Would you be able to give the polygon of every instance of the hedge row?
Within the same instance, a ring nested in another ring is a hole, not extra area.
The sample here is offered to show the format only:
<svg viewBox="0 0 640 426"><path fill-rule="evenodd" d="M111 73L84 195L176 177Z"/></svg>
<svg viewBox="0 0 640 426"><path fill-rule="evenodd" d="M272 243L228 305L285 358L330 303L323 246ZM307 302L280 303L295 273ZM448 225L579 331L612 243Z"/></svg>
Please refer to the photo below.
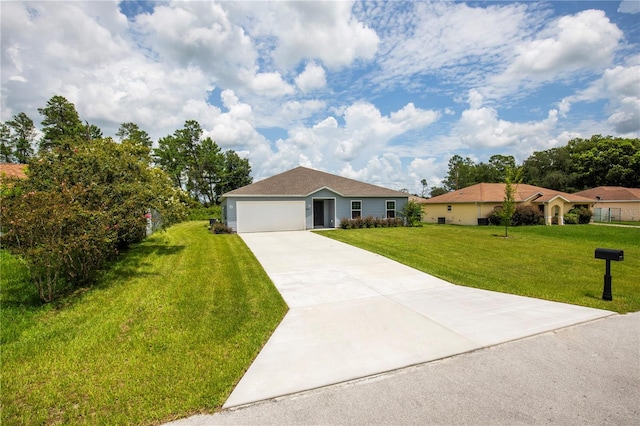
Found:
<svg viewBox="0 0 640 426"><path fill-rule="evenodd" d="M358 217L353 219L343 218L341 219L340 226L343 229L375 228L397 227L404 226L404 220L400 218L378 218L371 216L365 217Z"/></svg>

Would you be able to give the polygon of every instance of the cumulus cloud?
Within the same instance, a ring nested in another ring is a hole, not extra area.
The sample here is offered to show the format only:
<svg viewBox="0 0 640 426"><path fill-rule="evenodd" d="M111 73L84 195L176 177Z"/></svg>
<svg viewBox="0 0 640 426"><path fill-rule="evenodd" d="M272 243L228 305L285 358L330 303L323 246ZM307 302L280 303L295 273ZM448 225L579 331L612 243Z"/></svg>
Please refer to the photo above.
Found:
<svg viewBox="0 0 640 426"><path fill-rule="evenodd" d="M338 2L305 2L235 3L233 7L251 15L251 19L245 24L253 36L260 40L265 40L266 49L270 49L275 65L282 69L292 68L297 64L308 59L317 59L330 69L340 69L351 64L357 60L372 60L376 52L379 40L375 31L354 17L352 13L352 1L340 1ZM276 39L275 43L269 44L269 39Z"/></svg>
<svg viewBox="0 0 640 426"><path fill-rule="evenodd" d="M525 82L538 83L557 79L565 76L569 73L587 70L600 70L611 63L623 37L622 31L610 21L602 10L586 10L574 15L564 16L554 21L548 25L532 40L521 43L516 47L516 54L513 61L502 74L489 81L496 85L517 86Z"/></svg>
<svg viewBox="0 0 640 426"><path fill-rule="evenodd" d="M615 133L624 134L630 134L640 132L640 65L632 65L628 66L618 66L606 69L601 77L584 89L579 91L575 94L565 98L560 103L560 110L566 116L572 104L582 102L593 102L603 99L608 101L607 109L608 113L607 122Z"/></svg>
<svg viewBox="0 0 640 426"><path fill-rule="evenodd" d="M303 72L302 72L295 78L295 82L299 89L304 93L323 88L326 84L326 74L324 68L313 62L309 62L306 66Z"/></svg>
<svg viewBox="0 0 640 426"><path fill-rule="evenodd" d="M482 96L473 88L469 94L469 104L470 108L464 111L457 126L457 131L463 141L467 146L476 148L481 147L496 148L517 145L536 145L540 140L544 140L555 127L558 119L558 111L554 109L550 110L546 119L539 121L532 121L521 123L504 120L499 118L496 109L492 107L484 106Z"/></svg>

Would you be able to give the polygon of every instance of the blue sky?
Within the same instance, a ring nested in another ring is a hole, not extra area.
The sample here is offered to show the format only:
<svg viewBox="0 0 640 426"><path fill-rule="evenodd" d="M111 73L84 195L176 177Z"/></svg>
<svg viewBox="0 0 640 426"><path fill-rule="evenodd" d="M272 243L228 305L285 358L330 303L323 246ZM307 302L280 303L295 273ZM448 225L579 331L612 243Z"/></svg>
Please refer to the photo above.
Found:
<svg viewBox="0 0 640 426"><path fill-rule="evenodd" d="M423 178L435 187L446 176L448 159L455 154L486 162L492 154L514 155L519 163L533 152L566 144L571 138L603 134L638 138L640 130L640 1L635 1L523 2L312 2L121 2L111 1L1 2L2 77L2 122L23 111L39 125L41 118L37 112L52 95L62 95L75 104L82 118L101 127L106 136L113 136L121 122L135 122L156 140L182 127L185 120L195 119L223 149L233 149L250 160L256 180L301 165L419 194Z"/></svg>

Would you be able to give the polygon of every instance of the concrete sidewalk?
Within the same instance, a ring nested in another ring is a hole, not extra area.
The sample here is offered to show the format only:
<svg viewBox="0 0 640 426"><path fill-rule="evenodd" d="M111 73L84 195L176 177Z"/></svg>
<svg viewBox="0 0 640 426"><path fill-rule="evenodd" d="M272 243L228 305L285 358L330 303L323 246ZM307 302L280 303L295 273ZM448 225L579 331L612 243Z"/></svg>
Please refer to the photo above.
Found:
<svg viewBox="0 0 640 426"><path fill-rule="evenodd" d="M226 402L224 408L234 407L404 368L608 316L611 312L457 286L372 253L309 232L248 233L242 236L287 302L290 310Z"/></svg>

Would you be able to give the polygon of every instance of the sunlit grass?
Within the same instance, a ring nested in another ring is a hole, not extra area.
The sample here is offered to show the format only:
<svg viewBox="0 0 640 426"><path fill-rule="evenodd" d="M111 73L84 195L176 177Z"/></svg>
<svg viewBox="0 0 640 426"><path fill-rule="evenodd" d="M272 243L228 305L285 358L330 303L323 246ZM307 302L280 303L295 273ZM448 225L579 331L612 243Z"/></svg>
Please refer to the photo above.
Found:
<svg viewBox="0 0 640 426"><path fill-rule="evenodd" d="M34 297L26 275L18 262L6 253L2 252L2 348L2 424L151 424L200 412L212 412L219 408L286 312L286 305L260 265L241 239L235 235L214 235L207 232L207 222L188 222L155 235L123 255L120 261L106 273L97 286L51 305L40 306Z"/></svg>
<svg viewBox="0 0 640 426"><path fill-rule="evenodd" d="M621 312L640 311L640 229L586 225L560 226L514 227L509 229L509 238L503 238L504 229L495 227L486 227L438 225L429 225L416 228L386 228L325 231L321 234L380 254L456 284ZM613 301L602 301L605 261L593 258L596 247L623 249L625 253L625 261L612 263L612 278Z"/></svg>

